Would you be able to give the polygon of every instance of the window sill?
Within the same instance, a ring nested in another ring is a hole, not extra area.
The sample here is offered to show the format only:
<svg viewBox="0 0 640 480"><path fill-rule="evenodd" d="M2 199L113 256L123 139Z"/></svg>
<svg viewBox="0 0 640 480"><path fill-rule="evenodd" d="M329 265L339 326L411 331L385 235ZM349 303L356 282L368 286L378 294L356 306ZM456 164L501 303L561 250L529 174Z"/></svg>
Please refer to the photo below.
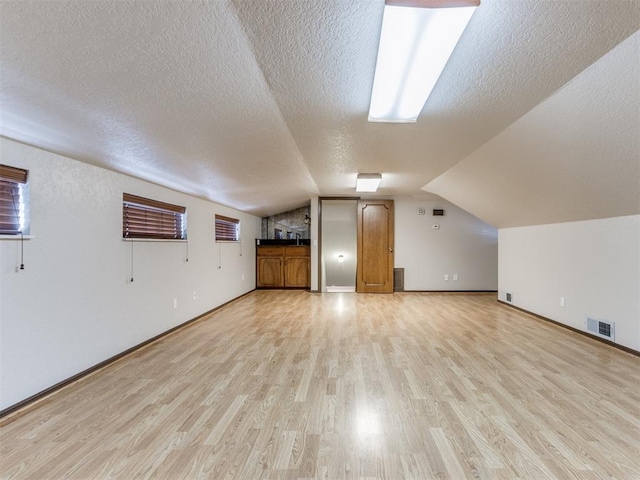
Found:
<svg viewBox="0 0 640 480"><path fill-rule="evenodd" d="M7 240L21 241L22 239L26 240L30 240L35 238L35 236L31 235L23 235L25 236L17 235L6 235L0 234L0 241Z"/></svg>
<svg viewBox="0 0 640 480"><path fill-rule="evenodd" d="M141 238L122 238L122 241L127 242L149 242L153 243L157 242L164 243L170 242L168 243L187 243L188 239L157 239L147 238L149 239Z"/></svg>

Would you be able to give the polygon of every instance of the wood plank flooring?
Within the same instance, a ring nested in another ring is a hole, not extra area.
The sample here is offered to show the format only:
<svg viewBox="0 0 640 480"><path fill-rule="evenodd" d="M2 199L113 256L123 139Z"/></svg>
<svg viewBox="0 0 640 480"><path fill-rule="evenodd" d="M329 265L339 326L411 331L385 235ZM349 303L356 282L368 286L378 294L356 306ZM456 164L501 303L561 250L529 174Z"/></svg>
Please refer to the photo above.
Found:
<svg viewBox="0 0 640 480"><path fill-rule="evenodd" d="M53 395L25 413L8 417L0 423L0 473L2 479L311 479L586 479L640 479L640 358L498 304L494 295L451 295L431 294L357 295L353 293L312 294L302 291L256 291L240 300Z"/></svg>

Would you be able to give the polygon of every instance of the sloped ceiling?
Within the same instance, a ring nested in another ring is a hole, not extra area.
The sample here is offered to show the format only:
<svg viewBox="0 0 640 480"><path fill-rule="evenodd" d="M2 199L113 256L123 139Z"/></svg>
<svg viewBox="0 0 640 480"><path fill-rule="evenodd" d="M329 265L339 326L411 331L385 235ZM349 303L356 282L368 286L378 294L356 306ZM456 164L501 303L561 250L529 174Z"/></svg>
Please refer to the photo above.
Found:
<svg viewBox="0 0 640 480"><path fill-rule="evenodd" d="M559 91L516 121L495 137L442 175L425 186L426 190L438 194L496 226L505 227L542 224L640 214L640 33L636 33L572 80Z"/></svg>
<svg viewBox="0 0 640 480"><path fill-rule="evenodd" d="M367 123L367 116L384 0L206 0L190 2L134 0L58 1L0 1L0 135L263 216L302 206L314 195L353 195L357 172L383 172L381 195L414 195L491 140L640 28L640 2L622 0L483 0L416 124L396 125ZM443 176L437 193L471 206ZM510 225L521 212L514 210L491 217L497 226Z"/></svg>

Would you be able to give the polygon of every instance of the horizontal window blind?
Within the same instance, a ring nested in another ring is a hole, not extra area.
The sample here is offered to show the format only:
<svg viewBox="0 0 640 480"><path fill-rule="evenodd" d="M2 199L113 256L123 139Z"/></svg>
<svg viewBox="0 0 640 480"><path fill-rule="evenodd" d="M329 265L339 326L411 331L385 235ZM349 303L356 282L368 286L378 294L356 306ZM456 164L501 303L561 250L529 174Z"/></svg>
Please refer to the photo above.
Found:
<svg viewBox="0 0 640 480"><path fill-rule="evenodd" d="M24 185L27 183L28 171L23 169L18 168L5 165L0 165L0 234L9 235L17 235L21 233L23 228L25 207L24 202Z"/></svg>
<svg viewBox="0 0 640 480"><path fill-rule="evenodd" d="M156 239L186 239L186 209L187 208L125 193L123 193L123 238Z"/></svg>
<svg viewBox="0 0 640 480"><path fill-rule="evenodd" d="M215 229L216 241L240 241L240 221L237 219L220 215L215 215Z"/></svg>

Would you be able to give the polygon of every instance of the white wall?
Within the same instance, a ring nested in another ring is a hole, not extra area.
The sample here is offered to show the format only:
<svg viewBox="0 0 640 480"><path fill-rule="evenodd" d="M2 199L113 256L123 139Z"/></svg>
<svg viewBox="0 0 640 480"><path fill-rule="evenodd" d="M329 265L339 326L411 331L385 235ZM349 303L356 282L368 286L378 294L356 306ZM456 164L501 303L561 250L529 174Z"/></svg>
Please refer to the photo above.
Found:
<svg viewBox="0 0 640 480"><path fill-rule="evenodd" d="M597 319L615 322L615 342L640 352L640 215L635 215L596 220L504 229L499 230L499 298L504 301L506 292L512 293L512 303L519 307L586 332L585 319L587 315ZM560 306L561 296L565 297L565 308Z"/></svg>
<svg viewBox="0 0 640 480"><path fill-rule="evenodd" d="M431 196L426 199L397 196L395 200L395 267L405 267L405 290L443 290L450 291L473 290L498 290L498 237L496 229L456 206L435 196ZM445 217L434 217L432 213L433 209L445 209ZM427 212L423 215L417 214L417 208L424 208ZM458 281L453 280L453 274L458 274ZM440 229L433 229L433 224L438 224ZM444 280L445 274L449 274L449 281Z"/></svg>
<svg viewBox="0 0 640 480"><path fill-rule="evenodd" d="M29 169L32 239L25 241L25 270L18 272L20 242L0 239L0 410L10 406L108 358L247 292L255 287L255 240L261 231L259 218L152 184L0 138L1 163ZM126 242L121 239L123 192L186 206L188 215L189 259L186 263L186 242ZM216 212L241 219L242 244L215 243L214 216ZM134 251L134 282L130 283L132 243ZM173 298L178 300L178 309L173 309Z"/></svg>

